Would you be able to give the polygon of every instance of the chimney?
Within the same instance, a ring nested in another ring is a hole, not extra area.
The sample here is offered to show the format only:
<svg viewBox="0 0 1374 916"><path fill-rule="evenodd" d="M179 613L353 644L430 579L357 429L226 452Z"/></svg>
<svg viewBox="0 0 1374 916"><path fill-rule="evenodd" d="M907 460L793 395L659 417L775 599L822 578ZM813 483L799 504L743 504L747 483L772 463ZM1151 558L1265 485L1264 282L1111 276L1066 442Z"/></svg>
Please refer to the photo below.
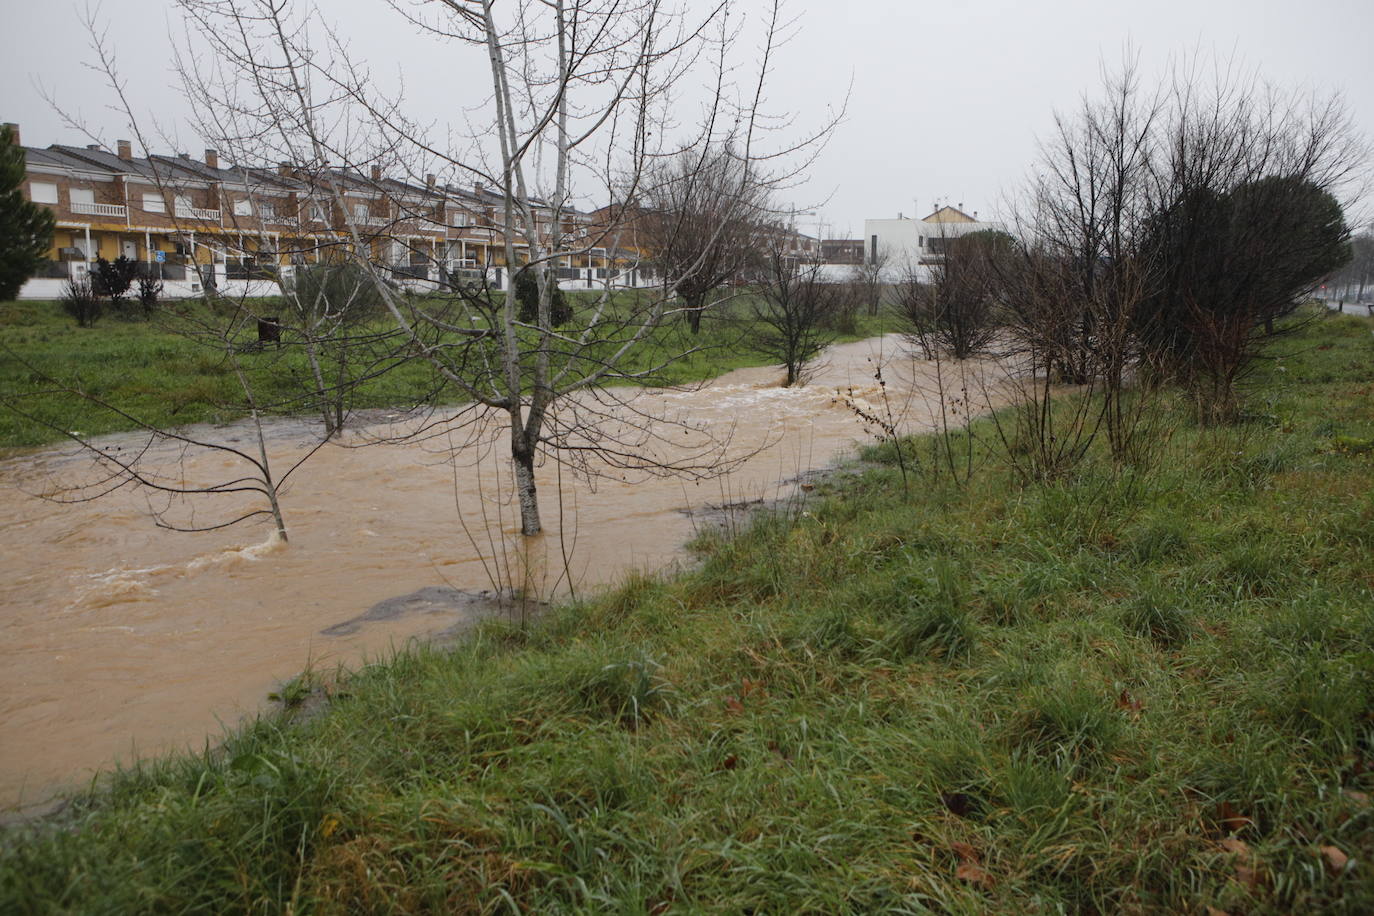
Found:
<svg viewBox="0 0 1374 916"><path fill-rule="evenodd" d="M426 175L426 185L428 189L433 190L436 184L436 175L432 173Z"/></svg>
<svg viewBox="0 0 1374 916"><path fill-rule="evenodd" d="M483 194L484 188L484 184L480 181L476 181L474 184L474 194L480 198Z"/></svg>
<svg viewBox="0 0 1374 916"><path fill-rule="evenodd" d="M205 164L212 169L218 170L219 164L217 149L205 149Z"/></svg>
<svg viewBox="0 0 1374 916"><path fill-rule="evenodd" d="M11 130L13 145L17 146L21 145L20 130L18 123L6 122L2 126Z"/></svg>
<svg viewBox="0 0 1374 916"><path fill-rule="evenodd" d="M380 181L382 176L382 171L379 164L373 164L371 167L371 180L375 182Z"/></svg>
<svg viewBox="0 0 1374 916"><path fill-rule="evenodd" d="M183 160L190 160L189 154L185 152L179 152L177 157Z"/></svg>
<svg viewBox="0 0 1374 916"><path fill-rule="evenodd" d="M904 219L903 213L899 211L898 218L900 220Z"/></svg>
<svg viewBox="0 0 1374 916"><path fill-rule="evenodd" d="M290 177L293 171L292 164L288 161L279 161L278 168L278 174L283 177Z"/></svg>
<svg viewBox="0 0 1374 916"><path fill-rule="evenodd" d="M101 144L88 144L86 147L87 150L94 151L101 151Z"/></svg>
<svg viewBox="0 0 1374 916"><path fill-rule="evenodd" d="M131 142L125 139L117 140L117 149L119 158L127 161L133 159Z"/></svg>

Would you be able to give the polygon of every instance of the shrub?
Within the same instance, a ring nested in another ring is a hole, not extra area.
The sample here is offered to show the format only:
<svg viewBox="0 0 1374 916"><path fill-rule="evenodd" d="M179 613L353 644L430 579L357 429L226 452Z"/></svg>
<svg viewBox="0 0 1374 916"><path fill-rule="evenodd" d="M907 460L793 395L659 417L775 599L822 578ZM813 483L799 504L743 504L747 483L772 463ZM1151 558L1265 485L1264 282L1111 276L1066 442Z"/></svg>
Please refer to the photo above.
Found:
<svg viewBox="0 0 1374 916"><path fill-rule="evenodd" d="M79 327L92 327L101 315L103 310L99 295L95 291L92 284L87 278L68 280L60 300L63 310L75 319Z"/></svg>
<svg viewBox="0 0 1374 916"><path fill-rule="evenodd" d="M119 306L131 287L137 272L137 263L122 255L112 262L102 257L97 258L96 266L91 277L91 286L97 296L108 297L115 306Z"/></svg>
<svg viewBox="0 0 1374 916"><path fill-rule="evenodd" d="M539 298L538 282L534 273L527 269L516 273L514 290L518 305L518 320L531 325L537 321ZM551 286L550 323L551 327L559 327L572 319L572 310L555 278L550 274L547 281Z"/></svg>
<svg viewBox="0 0 1374 916"><path fill-rule="evenodd" d="M145 317L153 311L164 288L164 284L159 278L148 276L141 276L138 280L138 299Z"/></svg>
<svg viewBox="0 0 1374 916"><path fill-rule="evenodd" d="M287 285L288 300L303 316L334 316L346 325L369 320L385 314L385 304L374 280L364 268L354 263L325 264L298 267L291 283Z"/></svg>

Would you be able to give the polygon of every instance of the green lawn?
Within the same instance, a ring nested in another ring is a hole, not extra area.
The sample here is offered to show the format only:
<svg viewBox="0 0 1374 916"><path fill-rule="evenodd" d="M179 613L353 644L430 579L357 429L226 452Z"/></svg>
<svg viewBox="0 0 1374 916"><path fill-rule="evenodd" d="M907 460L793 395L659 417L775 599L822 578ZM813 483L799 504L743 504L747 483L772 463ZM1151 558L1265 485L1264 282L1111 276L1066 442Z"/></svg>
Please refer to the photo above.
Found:
<svg viewBox="0 0 1374 916"><path fill-rule="evenodd" d="M0 843L0 910L7 912L798 912L1369 913L1374 905L1374 323L1334 316L1280 341L1246 390L1246 425L1199 430L1185 404L1165 401L1168 444L1157 467L1119 474L1096 452L1076 476L1049 486L1018 485L984 423L974 427L979 470L965 487L928 470L925 439L906 446L921 463L907 492L886 448L820 486L810 504L763 517L737 537L703 536L700 568L669 581L642 576L525 629L491 625L457 650L415 649L346 677L318 678L333 700L323 715L293 724L290 712L263 718L208 756L167 759L121 775L50 822L11 832Z"/></svg>
<svg viewBox="0 0 1374 916"><path fill-rule="evenodd" d="M57 390L72 387L110 404L144 422L161 427L231 420L246 414L245 399L234 368L235 360L244 369L259 404L274 413L308 413L309 369L299 345L230 357L221 342L196 332L195 322L166 314L151 321L129 321L107 317L91 328L78 328L54 302L0 302L0 390L35 419L28 419L0 405L0 449L37 446L62 439L62 430L95 435L133 428L133 422L90 400ZM704 322L701 336L690 335L681 321L666 322L624 367L629 373L669 363L650 384L682 384L709 379L727 370L768 361L747 346L748 323L739 319L748 303L734 302ZM356 409L405 408L426 402L455 403L460 395L450 386L441 385L428 363L398 356L377 362L378 374L359 387L351 402ZM855 331L839 339L855 339L895 329L894 318L861 316ZM399 348L399 338L374 345L378 355ZM210 317L205 308L188 306L190 319ZM368 330L383 333L390 326L380 322ZM240 339L249 340L255 328L249 325ZM613 341L597 349L609 353ZM269 303L256 303L270 313Z"/></svg>

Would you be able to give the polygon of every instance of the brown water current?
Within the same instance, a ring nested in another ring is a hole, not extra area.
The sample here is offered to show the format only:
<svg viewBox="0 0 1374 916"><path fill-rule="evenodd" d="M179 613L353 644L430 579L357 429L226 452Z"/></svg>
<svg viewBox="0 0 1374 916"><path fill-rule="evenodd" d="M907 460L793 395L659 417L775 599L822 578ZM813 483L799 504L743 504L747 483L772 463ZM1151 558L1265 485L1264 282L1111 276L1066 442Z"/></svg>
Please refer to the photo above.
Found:
<svg viewBox="0 0 1374 916"><path fill-rule="evenodd" d="M222 728L259 709L274 686L306 669L359 664L411 641L454 630L476 612L425 599L457 589L472 593L514 580L539 597L567 592L568 568L578 589L613 583L634 569L663 570L680 561L683 545L718 505L787 496L799 474L828 466L869 435L850 403L881 413L888 404L906 431L928 428L939 412L934 366L908 357L898 339L889 337L831 347L805 387L782 390L778 368L740 369L695 390L625 392L629 405L606 408L680 421L686 449L701 448L702 431L713 433L733 458L752 456L722 477L697 481L623 471L592 461L599 474L589 481L547 461L538 474L545 534L523 546L509 489L508 448L468 445L452 457L447 448L472 430L400 444L321 448L288 482L281 496L291 541L280 543L265 520L211 532L185 533L156 527L149 512L165 504L130 486L91 502L59 506L33 496L90 476L90 460L67 451L43 451L0 463L0 807L33 804L118 762L216 740ZM167 473L208 482L243 473L226 454L158 448ZM269 428L273 466L283 468L312 445L314 430L302 421L282 421ZM211 524L250 499L240 496L174 505L172 519ZM201 432L249 448L253 440L247 423ZM390 430L380 426L353 433L354 444ZM135 437L111 437L103 443L134 446ZM887 400L873 374L883 364ZM643 444L672 458L672 445ZM425 589L413 602L384 602Z"/></svg>

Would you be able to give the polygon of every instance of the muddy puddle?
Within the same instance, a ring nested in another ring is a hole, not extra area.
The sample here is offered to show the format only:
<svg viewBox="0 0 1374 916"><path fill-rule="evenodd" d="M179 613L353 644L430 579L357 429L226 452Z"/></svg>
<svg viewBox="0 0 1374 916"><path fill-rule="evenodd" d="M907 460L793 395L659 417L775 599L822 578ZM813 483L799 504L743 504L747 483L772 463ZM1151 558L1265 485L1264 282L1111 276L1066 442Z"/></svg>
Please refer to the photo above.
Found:
<svg viewBox="0 0 1374 916"><path fill-rule="evenodd" d="M194 535L157 527L154 513L180 525L216 523L253 504L248 493L183 504L128 487L91 502L57 506L33 495L91 478L90 460L57 449L0 462L0 807L34 804L118 761L203 743L261 706L274 686L304 669L360 664L416 639L450 632L494 610L473 595L513 580L541 598L615 582L632 569L665 570L677 563L696 526L719 518L719 506L785 496L798 476L833 463L867 436L849 398L871 414L891 408L906 430L930 426L938 399L931 366L908 358L892 336L832 347L807 387L781 390L778 369L740 369L698 389L641 392L627 405L586 405L591 414L666 417L682 435L682 449L703 455L703 436L714 436L730 459L748 458L723 477L700 480L648 475L593 462L591 480L546 463L538 475L545 532L533 545L520 545L514 503L496 494L509 492L508 453L501 437L449 453L473 431L438 432L416 443L322 448L291 477L281 496L291 541L276 540L266 520ZM231 455L161 447L152 457L167 480L230 480L244 469ZM273 466L286 467L314 444L312 426L283 420L269 428ZM247 426L234 425L200 433L250 445ZM352 444L383 437L397 429L384 423L351 433ZM127 435L102 441L133 450L140 440ZM669 436L635 448L675 449ZM886 401L873 373L885 365Z"/></svg>

